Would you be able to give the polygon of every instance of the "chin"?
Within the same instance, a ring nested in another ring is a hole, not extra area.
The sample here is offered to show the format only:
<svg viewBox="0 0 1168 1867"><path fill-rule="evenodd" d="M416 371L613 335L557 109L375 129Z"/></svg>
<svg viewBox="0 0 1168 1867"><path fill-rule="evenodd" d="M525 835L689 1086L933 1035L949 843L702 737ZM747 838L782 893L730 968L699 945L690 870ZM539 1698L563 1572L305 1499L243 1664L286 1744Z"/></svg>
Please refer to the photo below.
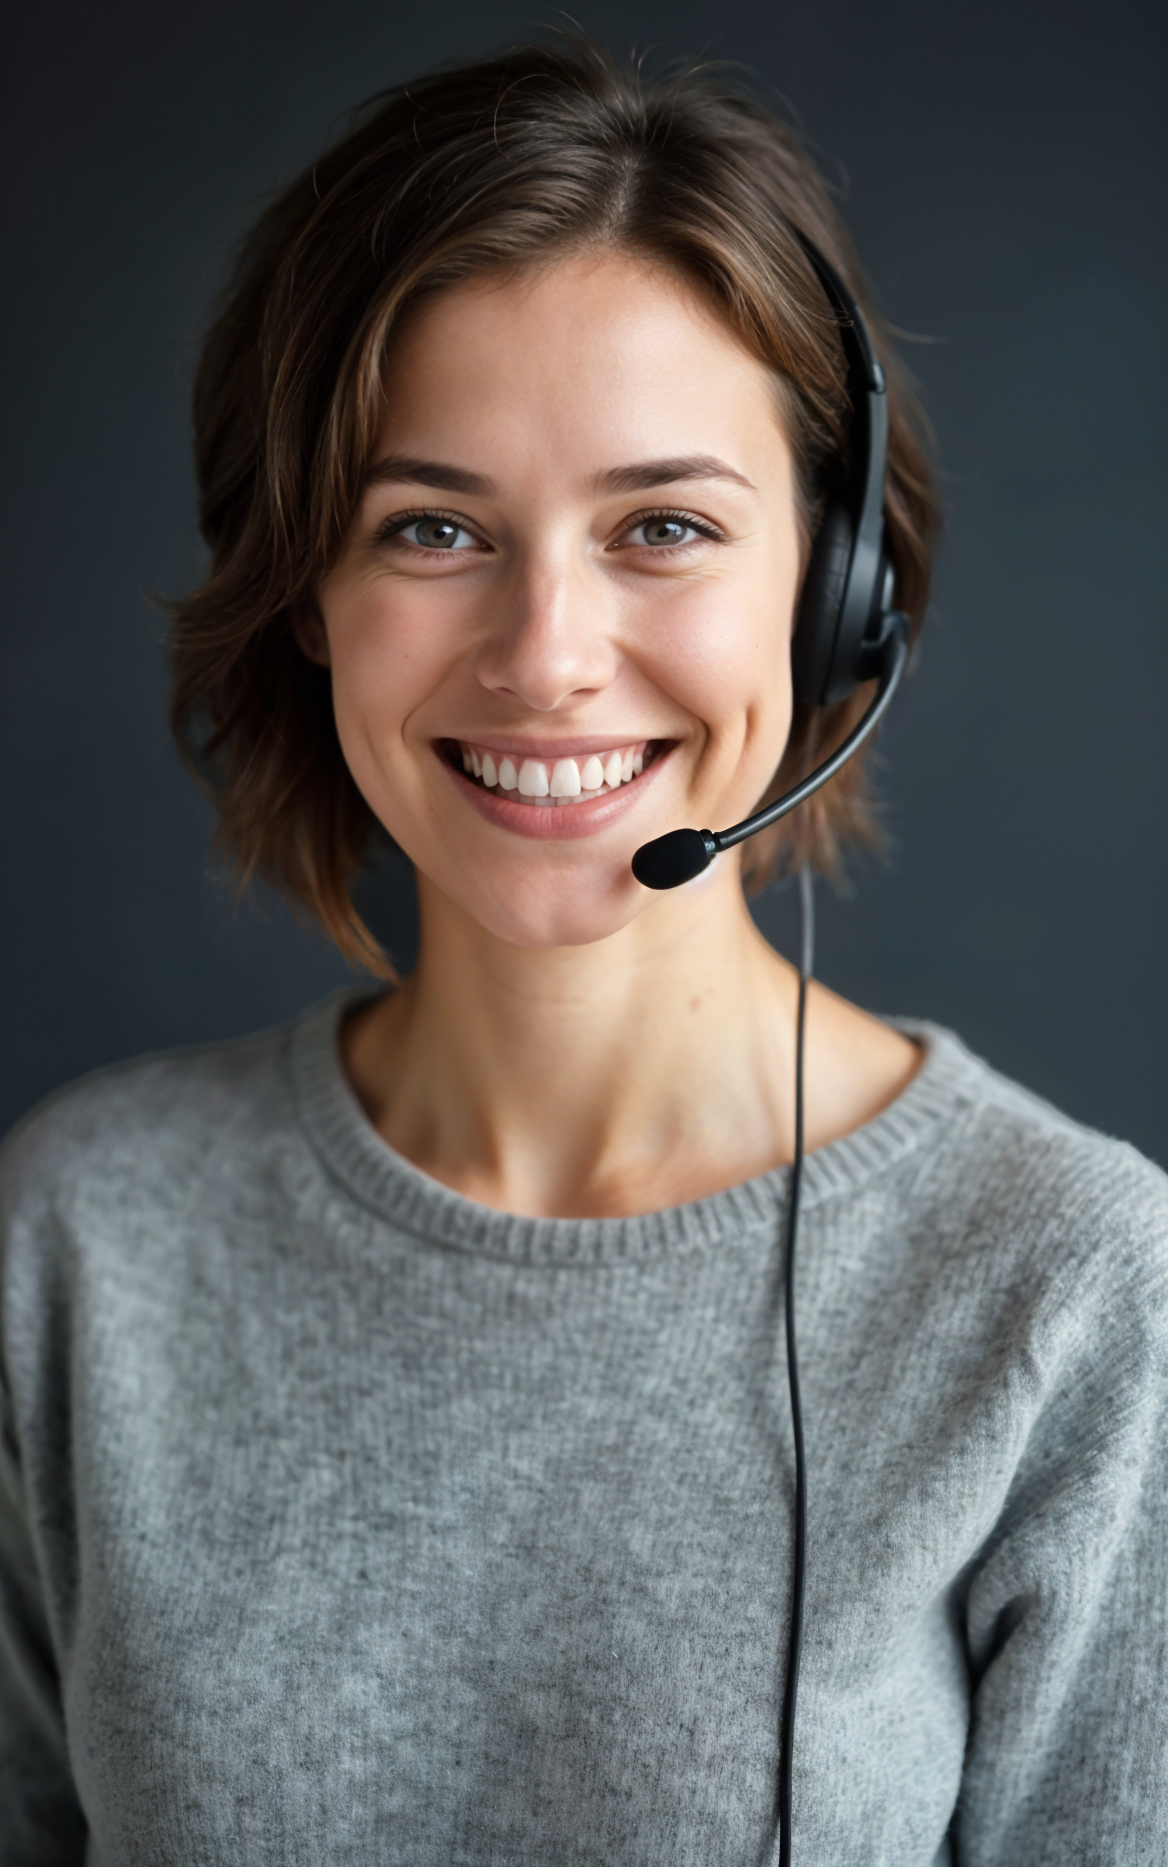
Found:
<svg viewBox="0 0 1168 1867"><path fill-rule="evenodd" d="M487 877L468 890L464 875L459 886L450 886L451 878L432 876L431 881L466 914L497 939L521 948L577 947L598 943L616 935L638 917L648 899L623 862L619 867L586 864L552 873Z"/></svg>

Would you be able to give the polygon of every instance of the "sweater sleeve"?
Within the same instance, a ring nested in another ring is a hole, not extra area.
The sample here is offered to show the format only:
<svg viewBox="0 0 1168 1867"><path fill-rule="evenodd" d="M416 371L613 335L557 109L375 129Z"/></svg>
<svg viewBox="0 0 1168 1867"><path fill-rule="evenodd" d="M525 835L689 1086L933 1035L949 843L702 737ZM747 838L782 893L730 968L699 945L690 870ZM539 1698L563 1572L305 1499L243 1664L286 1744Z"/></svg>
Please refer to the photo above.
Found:
<svg viewBox="0 0 1168 1867"><path fill-rule="evenodd" d="M966 1635L974 1686L971 1730L954 1833L957 1867L1154 1867L1168 1857L1168 1208L1162 1193L1079 1284L1076 1333L1033 1424L999 1530L974 1573L966 1604ZM1116 1221L1099 1214L1099 1229L1115 1238Z"/></svg>
<svg viewBox="0 0 1168 1867"><path fill-rule="evenodd" d="M74 1788L67 1750L58 1679L24 1503L19 1459L6 1390L0 1443L0 1867L79 1867L85 1856L86 1827Z"/></svg>
<svg viewBox="0 0 1168 1867"><path fill-rule="evenodd" d="M19 1157L25 1150L14 1136L0 1155L0 1588L0 1867L80 1867L85 1858L87 1828L74 1784L67 1745L59 1674L42 1569L37 1557L13 1380L13 1356L35 1359L38 1331L25 1304L20 1264L42 1267L46 1260L43 1215L21 1211Z"/></svg>

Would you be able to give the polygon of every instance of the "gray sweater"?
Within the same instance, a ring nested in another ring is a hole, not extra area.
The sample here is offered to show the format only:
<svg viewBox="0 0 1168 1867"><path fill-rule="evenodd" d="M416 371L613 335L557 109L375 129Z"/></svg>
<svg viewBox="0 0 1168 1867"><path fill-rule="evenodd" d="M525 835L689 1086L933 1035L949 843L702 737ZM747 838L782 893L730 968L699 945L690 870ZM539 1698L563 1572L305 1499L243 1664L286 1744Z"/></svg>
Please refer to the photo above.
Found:
<svg viewBox="0 0 1168 1867"><path fill-rule="evenodd" d="M594 1221L517 1219L447 1191L388 1150L362 1117L337 1063L335 1000L287 1031L105 1072L62 1094L23 1125L3 1156L3 1440L0 1470L0 1862L5 1867L568 1867L753 1867L769 1855L790 1576L792 1468L780 1291L785 1172L652 1216ZM1168 1488L1168 1186L1135 1152L1076 1127L972 1058L950 1034L926 1028L927 1062L893 1107L807 1161L797 1300L810 1466L809 1583L795 1778L795 1867L1131 1867L1168 1862Z"/></svg>

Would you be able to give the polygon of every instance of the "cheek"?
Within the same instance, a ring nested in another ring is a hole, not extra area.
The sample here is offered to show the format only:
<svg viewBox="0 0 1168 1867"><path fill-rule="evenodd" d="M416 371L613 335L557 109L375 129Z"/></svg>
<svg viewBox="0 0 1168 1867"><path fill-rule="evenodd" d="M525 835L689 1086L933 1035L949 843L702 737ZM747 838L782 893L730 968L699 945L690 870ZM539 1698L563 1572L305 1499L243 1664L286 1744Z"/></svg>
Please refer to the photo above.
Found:
<svg viewBox="0 0 1168 1867"><path fill-rule="evenodd" d="M343 755L354 782L384 829L408 851L414 847L418 825L429 818L423 759L418 756L424 735L414 727L429 700L450 681L457 661L456 636L444 607L426 599L433 591L376 588L347 591L330 603L327 590L321 593L320 604L328 636L335 722Z"/></svg>
<svg viewBox="0 0 1168 1867"><path fill-rule="evenodd" d="M660 628L653 630L645 671L705 729L706 754L719 764L734 764L758 746L761 757L778 756L789 726L791 703L790 646L790 612L794 594L793 579L781 578L776 586L767 582L699 586L686 593L686 601L674 601Z"/></svg>
<svg viewBox="0 0 1168 1867"><path fill-rule="evenodd" d="M409 594L396 592L390 602L382 589L349 594L343 602L329 606L326 595L321 601L329 640L335 714L342 747L363 790L368 766L394 768L404 752L409 723L417 710L447 675L452 657L452 632L439 605L410 599Z"/></svg>

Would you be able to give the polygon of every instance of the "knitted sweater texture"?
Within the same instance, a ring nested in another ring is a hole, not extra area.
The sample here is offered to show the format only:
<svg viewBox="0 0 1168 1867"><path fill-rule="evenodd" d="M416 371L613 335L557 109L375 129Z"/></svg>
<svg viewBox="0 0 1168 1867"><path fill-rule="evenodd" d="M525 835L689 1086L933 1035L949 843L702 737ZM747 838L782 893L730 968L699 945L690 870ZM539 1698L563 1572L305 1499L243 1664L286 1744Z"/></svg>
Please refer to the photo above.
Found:
<svg viewBox="0 0 1168 1867"><path fill-rule="evenodd" d="M288 1028L229 1046L131 1064L70 1088L24 1123L3 1151L0 1499L0 1867L749 1867L773 1859L772 1820L791 1570L792 1458L783 1343L782 1238L789 1176L779 1171L683 1207L639 1217L588 1221L517 1218L462 1199L396 1156L368 1126L339 1069L335 1000ZM943 1030L912 1026L928 1053L910 1088L873 1122L807 1159L796 1303L810 1475L807 1604L794 1785L794 1867L1163 1867L1168 1851L1168 1182L1129 1148L1081 1129L995 1074Z"/></svg>

